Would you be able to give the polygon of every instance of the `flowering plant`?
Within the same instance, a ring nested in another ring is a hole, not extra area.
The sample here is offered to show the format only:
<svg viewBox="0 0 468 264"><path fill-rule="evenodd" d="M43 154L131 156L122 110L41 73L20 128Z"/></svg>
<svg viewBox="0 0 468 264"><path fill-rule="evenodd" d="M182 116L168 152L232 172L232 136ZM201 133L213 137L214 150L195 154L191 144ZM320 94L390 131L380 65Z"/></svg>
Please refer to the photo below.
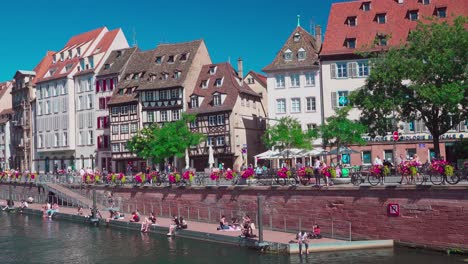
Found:
<svg viewBox="0 0 468 264"><path fill-rule="evenodd" d="M279 178L289 178L291 175L291 171L286 167L284 167L279 170L278 170L277 174Z"/></svg>
<svg viewBox="0 0 468 264"><path fill-rule="evenodd" d="M159 173L156 171L152 171L149 176L150 176L150 177L153 181L157 181L158 177L159 177Z"/></svg>
<svg viewBox="0 0 468 264"><path fill-rule="evenodd" d="M0 172L0 181L2 181L5 177L6 179L5 175L5 172Z"/></svg>
<svg viewBox="0 0 468 264"><path fill-rule="evenodd" d="M65 174L65 170L63 169L61 169L56 172L61 175Z"/></svg>
<svg viewBox="0 0 468 264"><path fill-rule="evenodd" d="M100 175L97 171L94 176L94 179L95 183L99 183L100 179Z"/></svg>
<svg viewBox="0 0 468 264"><path fill-rule="evenodd" d="M383 173L383 165L373 165L371 172L376 175L381 176Z"/></svg>
<svg viewBox="0 0 468 264"><path fill-rule="evenodd" d="M213 181L219 180L221 173L218 171L212 171L210 175L211 180L215 180Z"/></svg>
<svg viewBox="0 0 468 264"><path fill-rule="evenodd" d="M449 162L442 160L436 160L432 162L431 165L432 170L433 170L441 174L445 174L447 176L453 176L454 170L453 166L450 165Z"/></svg>
<svg viewBox="0 0 468 264"><path fill-rule="evenodd" d="M321 169L322 176L323 174L326 177L336 178L336 171L334 167L330 166L326 166Z"/></svg>
<svg viewBox="0 0 468 264"><path fill-rule="evenodd" d="M36 175L34 174L36 173L31 173L28 175L30 180L35 180Z"/></svg>
<svg viewBox="0 0 468 264"><path fill-rule="evenodd" d="M242 172L241 175L242 178L245 179L253 178L255 174L254 170L252 169L254 168L248 168Z"/></svg>
<svg viewBox="0 0 468 264"><path fill-rule="evenodd" d="M183 178L186 180L193 181L194 173L192 171L188 170L183 173Z"/></svg>
<svg viewBox="0 0 468 264"><path fill-rule="evenodd" d="M237 173L232 171L233 170L227 170L225 174L225 176L224 174L226 180L232 180L236 175L237 177Z"/></svg>
<svg viewBox="0 0 468 264"><path fill-rule="evenodd" d="M174 173L169 174L168 179L169 177L169 182L172 183L176 183L180 181L181 177L182 176L178 173L176 172L172 172Z"/></svg>
<svg viewBox="0 0 468 264"><path fill-rule="evenodd" d="M84 175L85 179L85 182L89 184L95 181L94 176L93 174L86 174Z"/></svg>
<svg viewBox="0 0 468 264"><path fill-rule="evenodd" d="M135 181L138 183L142 183L143 179L142 178L142 173L138 173L135 177Z"/></svg>
<svg viewBox="0 0 468 264"><path fill-rule="evenodd" d="M122 184L124 184L126 182L126 178L124 174L123 173L119 173L119 179Z"/></svg>
<svg viewBox="0 0 468 264"><path fill-rule="evenodd" d="M417 169L420 165L420 163L415 161L408 161L401 163L400 168L402 174L410 175L412 176L416 176L417 174Z"/></svg>

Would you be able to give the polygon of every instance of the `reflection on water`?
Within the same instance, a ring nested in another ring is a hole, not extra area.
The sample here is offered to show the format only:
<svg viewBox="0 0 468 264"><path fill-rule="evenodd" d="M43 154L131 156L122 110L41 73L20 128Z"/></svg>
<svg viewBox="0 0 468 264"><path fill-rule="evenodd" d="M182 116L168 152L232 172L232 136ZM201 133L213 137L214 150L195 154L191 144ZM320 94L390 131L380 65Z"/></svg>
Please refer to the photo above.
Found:
<svg viewBox="0 0 468 264"><path fill-rule="evenodd" d="M185 264L240 263L280 264L313 263L363 264L370 263L396 264L439 263L461 263L462 259L458 257L448 257L438 253L413 250L404 248L323 253L300 257L296 255L291 256L264 254L234 246L187 239L167 237L163 235L145 234L133 231L97 228L75 223L45 219L35 216L16 214L9 214L2 212L0 216L0 264L23 263L139 263L181 263Z"/></svg>

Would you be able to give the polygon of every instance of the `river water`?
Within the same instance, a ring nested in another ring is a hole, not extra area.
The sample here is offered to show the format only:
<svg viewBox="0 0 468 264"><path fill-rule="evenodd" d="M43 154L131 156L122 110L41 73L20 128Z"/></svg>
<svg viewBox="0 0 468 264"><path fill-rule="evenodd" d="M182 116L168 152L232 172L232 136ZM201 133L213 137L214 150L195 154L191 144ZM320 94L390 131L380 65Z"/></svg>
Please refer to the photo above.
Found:
<svg viewBox="0 0 468 264"><path fill-rule="evenodd" d="M235 246L181 238L168 238L162 235L154 234L142 234L134 231L92 227L84 224L44 219L38 216L0 212L0 264L25 263L109 263L113 264L126 263L157 263L161 264L172 263L190 264L239 263L245 264L250 263L268 264L281 263L291 264L300 263L336 263L340 264L363 263L401 264L434 263L464 263L463 258L459 256L446 256L442 254L409 249L404 248L312 254L306 257L265 254Z"/></svg>

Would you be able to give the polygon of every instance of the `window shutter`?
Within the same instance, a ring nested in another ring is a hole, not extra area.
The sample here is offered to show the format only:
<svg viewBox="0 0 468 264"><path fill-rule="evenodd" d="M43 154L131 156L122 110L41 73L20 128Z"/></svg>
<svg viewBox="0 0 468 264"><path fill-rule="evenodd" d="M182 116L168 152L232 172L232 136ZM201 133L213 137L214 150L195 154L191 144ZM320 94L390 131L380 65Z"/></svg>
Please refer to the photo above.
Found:
<svg viewBox="0 0 468 264"><path fill-rule="evenodd" d="M331 78L336 78L336 65L337 64L334 63L330 64Z"/></svg>
<svg viewBox="0 0 468 264"><path fill-rule="evenodd" d="M102 142L102 137L100 136L97 137L98 145L98 149L101 149L102 148L102 144L101 140Z"/></svg>
<svg viewBox="0 0 468 264"><path fill-rule="evenodd" d="M106 116L102 118L104 118L104 128L108 128L109 127L108 124L108 117Z"/></svg>
<svg viewBox="0 0 468 264"><path fill-rule="evenodd" d="M332 109L336 109L337 105L337 93L335 92L331 92L331 101Z"/></svg>
<svg viewBox="0 0 468 264"><path fill-rule="evenodd" d="M347 73L348 77L355 77L357 76L356 69L356 62L351 62L347 63L347 71L348 71Z"/></svg>
<svg viewBox="0 0 468 264"><path fill-rule="evenodd" d="M112 91L114 88L114 80L112 79L110 79L110 85L109 89Z"/></svg>
<svg viewBox="0 0 468 264"><path fill-rule="evenodd" d="M98 79L96 82L96 92L97 94L100 90L100 82Z"/></svg>
<svg viewBox="0 0 468 264"><path fill-rule="evenodd" d="M100 120L101 122L101 117L98 117L97 120L97 128L100 129L101 128L101 124Z"/></svg>
<svg viewBox="0 0 468 264"><path fill-rule="evenodd" d="M103 86L102 90L105 91L106 91L106 88L107 84L106 80L103 80Z"/></svg>

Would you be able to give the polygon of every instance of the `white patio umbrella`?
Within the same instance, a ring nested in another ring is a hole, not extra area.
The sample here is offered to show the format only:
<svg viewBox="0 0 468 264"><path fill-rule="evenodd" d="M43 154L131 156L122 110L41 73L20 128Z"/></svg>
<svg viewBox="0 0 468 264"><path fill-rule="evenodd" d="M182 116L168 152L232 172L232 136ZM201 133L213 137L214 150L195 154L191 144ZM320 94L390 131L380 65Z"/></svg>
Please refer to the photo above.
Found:
<svg viewBox="0 0 468 264"><path fill-rule="evenodd" d="M189 156L188 147L185 151L185 162L186 164L185 169L189 169L190 165L189 164L190 161Z"/></svg>
<svg viewBox="0 0 468 264"><path fill-rule="evenodd" d="M214 161L214 155L212 145L209 146L209 151L208 156L209 154L208 160L210 170L212 167L213 169Z"/></svg>

